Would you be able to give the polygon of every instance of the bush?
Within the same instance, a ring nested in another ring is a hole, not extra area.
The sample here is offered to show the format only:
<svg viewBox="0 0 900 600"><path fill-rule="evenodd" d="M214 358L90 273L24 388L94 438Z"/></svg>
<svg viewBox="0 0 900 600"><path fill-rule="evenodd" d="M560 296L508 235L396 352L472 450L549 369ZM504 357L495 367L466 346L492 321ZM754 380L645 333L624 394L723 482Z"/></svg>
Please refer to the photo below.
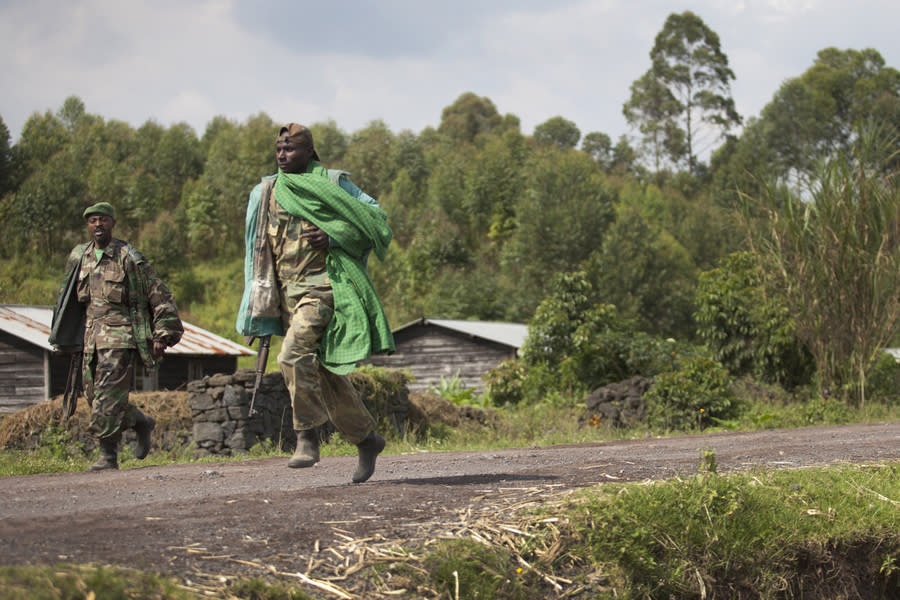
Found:
<svg viewBox="0 0 900 600"><path fill-rule="evenodd" d="M488 399L494 406L511 405L517 405L523 400L527 376L527 370L522 361L515 359L502 361L486 373L483 377L486 385L485 392Z"/></svg>
<svg viewBox="0 0 900 600"><path fill-rule="evenodd" d="M889 353L884 352L877 361L867 377L867 383L866 394L869 399L889 405L900 403L900 362Z"/></svg>
<svg viewBox="0 0 900 600"><path fill-rule="evenodd" d="M751 375L767 383L777 383L789 389L809 384L815 370L812 356L796 337L795 325L783 304L783 298L770 296L764 292L761 271L753 255L748 252L737 252L721 259L718 268L702 273L699 280L695 300L697 310L694 316L697 323L697 334L711 350L714 358L726 367L734 376Z"/></svg>
<svg viewBox="0 0 900 600"><path fill-rule="evenodd" d="M656 377L653 385L645 396L648 404L648 416L651 426L663 430L701 430L717 420L730 420L740 415L740 404L732 389L732 379L721 364L709 357L695 357L687 359L680 370L661 374Z"/></svg>

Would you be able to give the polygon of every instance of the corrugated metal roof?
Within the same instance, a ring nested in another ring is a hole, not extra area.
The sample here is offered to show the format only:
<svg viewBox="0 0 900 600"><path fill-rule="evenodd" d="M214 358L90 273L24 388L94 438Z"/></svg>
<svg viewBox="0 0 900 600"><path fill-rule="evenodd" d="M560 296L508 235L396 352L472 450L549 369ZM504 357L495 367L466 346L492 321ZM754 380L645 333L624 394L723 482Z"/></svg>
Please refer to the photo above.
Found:
<svg viewBox="0 0 900 600"><path fill-rule="evenodd" d="M453 320L421 318L394 329L394 333L416 325L432 325L467 334L483 339L500 343L519 349L521 348L527 336L528 330L527 325L516 323L463 320Z"/></svg>
<svg viewBox="0 0 900 600"><path fill-rule="evenodd" d="M53 350L48 340L52 318L52 307L28 305L0 305L0 329L25 340L45 350ZM190 355L215 355L254 356L256 352L244 346L183 321L185 331L181 341L175 346L167 349L166 353Z"/></svg>

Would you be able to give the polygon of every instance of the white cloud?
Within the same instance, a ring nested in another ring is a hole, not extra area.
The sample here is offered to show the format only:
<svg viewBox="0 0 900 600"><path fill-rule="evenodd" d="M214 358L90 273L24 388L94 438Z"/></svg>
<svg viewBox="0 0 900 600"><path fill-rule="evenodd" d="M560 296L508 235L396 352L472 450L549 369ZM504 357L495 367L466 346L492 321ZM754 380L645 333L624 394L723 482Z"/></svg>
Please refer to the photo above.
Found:
<svg viewBox="0 0 900 600"><path fill-rule="evenodd" d="M492 99L500 112L519 116L524 133L557 114L575 122L582 132L601 131L615 138L628 131L621 112L632 82L649 68L649 51L668 14L683 11L685 6L664 0L561 0L555 3L497 0L487 3L463 0L452 7L409 0L363 4L337 0L324 11L310 2L266 2L203 0L69 0L0 0L0 112L15 142L30 112L58 109L69 94L80 96L89 112L138 125L151 118L165 125L186 120L200 133L216 114L240 121L262 110L277 121L298 120L313 122L333 118L344 131L354 131L379 118L395 131L439 125L441 111L467 90ZM889 66L900 67L900 44L894 30L900 8L885 0L861 0L853 11L837 0L699 0L690 8L717 32L737 78L732 87L738 109L745 117L756 115L784 81L807 70L819 49L829 46L879 49Z"/></svg>

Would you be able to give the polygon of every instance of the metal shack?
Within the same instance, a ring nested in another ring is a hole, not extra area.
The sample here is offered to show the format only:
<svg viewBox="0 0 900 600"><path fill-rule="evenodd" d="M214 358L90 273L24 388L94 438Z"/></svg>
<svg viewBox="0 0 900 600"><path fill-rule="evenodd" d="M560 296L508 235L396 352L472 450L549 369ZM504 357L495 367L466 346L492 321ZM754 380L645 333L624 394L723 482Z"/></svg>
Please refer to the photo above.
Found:
<svg viewBox="0 0 900 600"><path fill-rule="evenodd" d="M0 305L0 413L10 413L44 401L64 392L71 355L55 352L48 342L53 307L28 305ZM151 373L145 372L140 364L136 369L133 389L137 391L174 390L191 381L217 373L232 373L236 370L238 357L256 355L255 351L183 321L185 332L180 344L168 349L160 369Z"/></svg>

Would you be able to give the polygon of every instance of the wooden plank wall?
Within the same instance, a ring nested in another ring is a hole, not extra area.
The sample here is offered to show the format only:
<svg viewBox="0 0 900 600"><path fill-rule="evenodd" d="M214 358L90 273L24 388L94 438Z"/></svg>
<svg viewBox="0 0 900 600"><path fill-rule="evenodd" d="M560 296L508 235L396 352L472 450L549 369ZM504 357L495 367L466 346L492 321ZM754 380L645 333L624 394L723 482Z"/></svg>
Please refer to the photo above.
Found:
<svg viewBox="0 0 900 600"><path fill-rule="evenodd" d="M442 376L448 380L458 375L467 388L482 391L484 384L481 376L503 360L515 357L515 349L505 345L472 337L466 334L431 326L414 326L395 334L396 353L389 356L372 356L366 363L389 368L408 369L416 379L408 385L411 391L425 391L431 386L438 387Z"/></svg>
<svg viewBox="0 0 900 600"><path fill-rule="evenodd" d="M43 350L13 335L0 331L0 413L12 413L45 400L44 354Z"/></svg>
<svg viewBox="0 0 900 600"><path fill-rule="evenodd" d="M4 331L0 331L0 413L12 413L29 407L47 400L47 388L51 398L64 393L71 355L54 352L49 354L49 384L45 389L44 350ZM230 374L236 370L237 358L233 356L191 356L169 355L160 369L158 383L161 390L183 389L188 381L189 364L194 364L203 376L225 373Z"/></svg>

